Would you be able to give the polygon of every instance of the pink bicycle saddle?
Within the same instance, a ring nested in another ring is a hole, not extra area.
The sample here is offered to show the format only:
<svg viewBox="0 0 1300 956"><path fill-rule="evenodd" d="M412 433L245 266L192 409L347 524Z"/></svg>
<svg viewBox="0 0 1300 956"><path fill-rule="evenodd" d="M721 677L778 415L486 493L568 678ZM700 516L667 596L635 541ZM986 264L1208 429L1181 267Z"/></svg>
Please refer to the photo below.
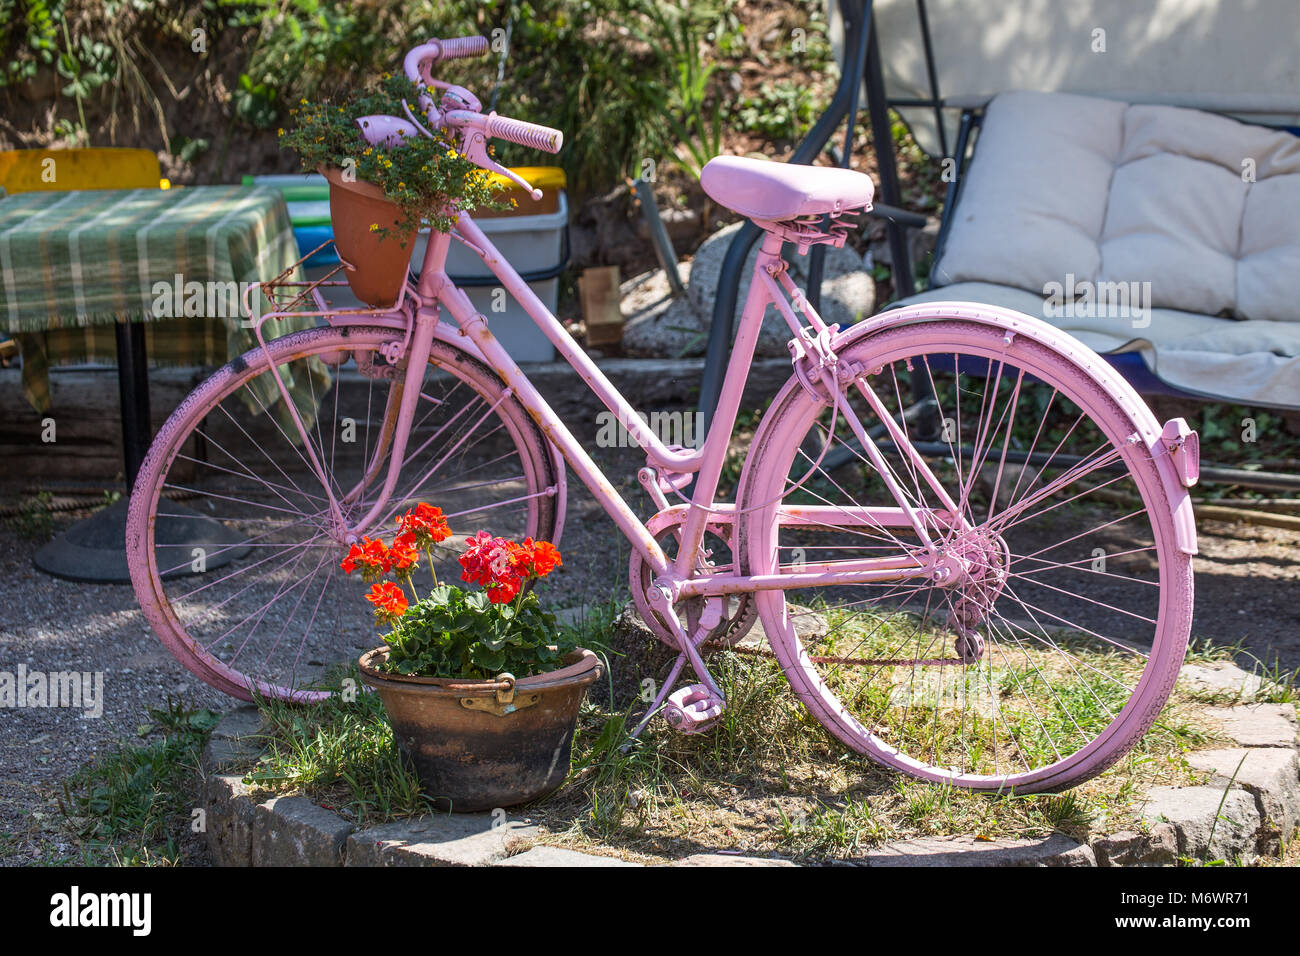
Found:
<svg viewBox="0 0 1300 956"><path fill-rule="evenodd" d="M700 183L707 195L720 204L748 218L781 221L809 215L835 214L870 205L874 190L872 182L866 174L847 169L790 164L736 156L719 156L709 161L702 171Z"/></svg>

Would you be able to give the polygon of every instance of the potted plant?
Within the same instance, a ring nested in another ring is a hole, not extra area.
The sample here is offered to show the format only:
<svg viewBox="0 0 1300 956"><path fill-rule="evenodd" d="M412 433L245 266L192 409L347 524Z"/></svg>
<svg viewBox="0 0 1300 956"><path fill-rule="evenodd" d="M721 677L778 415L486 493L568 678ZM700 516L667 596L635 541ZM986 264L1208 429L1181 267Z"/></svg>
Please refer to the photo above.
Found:
<svg viewBox="0 0 1300 956"><path fill-rule="evenodd" d="M479 586L471 591L438 579L433 567L434 548L452 535L441 509L422 503L399 519L399 532L390 543L368 537L353 545L341 566L347 574L358 570L371 586L367 595L379 623L389 627L384 644L360 657L362 680L379 693L400 749L410 758L424 789L440 808L467 811L505 807L534 800L558 788L566 776L578 709L588 686L600 677L601 665L594 653L576 646L559 631L554 616L543 609L531 585L561 564L560 552L547 541L513 542L479 530L459 557L463 581ZM428 589L418 594L413 575L423 560L431 575Z"/></svg>
<svg viewBox="0 0 1300 956"><path fill-rule="evenodd" d="M372 307L385 308L395 303L407 274L412 238L424 219L437 231L450 231L458 213L480 207L505 208L493 198L498 188L486 172L456 151L455 144L440 131L429 138L403 119L403 102L417 104L420 89L405 76L386 74L374 88L353 92L340 101L310 102L304 98L290 112L296 122L292 131L279 130L282 143L297 152L304 169L319 171L330 183L330 210L336 249L341 259L354 268L344 271L355 296Z"/></svg>

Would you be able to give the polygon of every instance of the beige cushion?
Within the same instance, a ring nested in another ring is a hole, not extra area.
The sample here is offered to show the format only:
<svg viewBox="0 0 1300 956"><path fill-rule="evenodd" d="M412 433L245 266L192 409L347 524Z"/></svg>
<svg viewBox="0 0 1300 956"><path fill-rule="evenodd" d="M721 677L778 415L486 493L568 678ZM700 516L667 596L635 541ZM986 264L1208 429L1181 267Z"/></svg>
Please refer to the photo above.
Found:
<svg viewBox="0 0 1300 956"><path fill-rule="evenodd" d="M1012 92L999 95L990 104L935 279L943 284L979 280L1042 294L1049 283L1140 283L1146 307L1256 320L1300 323L1300 137L1206 113L1168 106L1135 105L1062 93Z"/></svg>
<svg viewBox="0 0 1300 956"><path fill-rule="evenodd" d="M1155 307L1142 316L1102 314L1067 315L1046 307L1042 294L1004 285L976 282L964 282L919 293L890 307L945 300L979 302L1017 311L1045 320L1066 331L1099 353L1139 351L1148 367L1165 383L1192 394L1253 404L1300 407L1300 322L1258 320L1236 321L1190 312Z"/></svg>

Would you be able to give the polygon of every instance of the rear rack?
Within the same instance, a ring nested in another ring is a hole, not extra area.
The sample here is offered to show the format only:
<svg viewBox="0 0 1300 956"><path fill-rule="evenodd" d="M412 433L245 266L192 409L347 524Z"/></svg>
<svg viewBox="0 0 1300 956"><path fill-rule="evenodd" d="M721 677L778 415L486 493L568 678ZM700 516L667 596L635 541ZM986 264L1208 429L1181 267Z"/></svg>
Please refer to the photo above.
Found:
<svg viewBox="0 0 1300 956"><path fill-rule="evenodd" d="M335 244L333 237L308 253L271 280L250 284L243 296L243 311L245 316L259 325L270 319L291 316L324 316L351 318L361 317L374 318L410 313L412 304L418 308L420 301L409 282L404 282L397 300L392 306L384 308L359 308L337 309L330 306L321 291L324 287L338 287L348 285L346 278L335 278L345 271L355 271L355 267L337 254L337 248L332 250L339 263L316 280L290 280L291 276L308 262ZM263 304L271 306L269 312L259 312ZM254 294L260 295L255 312L253 298Z"/></svg>

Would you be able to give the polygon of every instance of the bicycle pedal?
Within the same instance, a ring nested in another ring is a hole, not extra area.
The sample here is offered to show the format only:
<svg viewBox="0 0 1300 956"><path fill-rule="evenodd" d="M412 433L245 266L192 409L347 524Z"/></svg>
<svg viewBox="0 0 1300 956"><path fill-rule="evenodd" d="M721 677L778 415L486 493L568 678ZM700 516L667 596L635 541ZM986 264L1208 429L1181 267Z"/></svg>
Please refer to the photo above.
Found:
<svg viewBox="0 0 1300 956"><path fill-rule="evenodd" d="M677 691L670 695L661 711L664 718L671 728L680 733L687 734L701 733L711 728L721 718L724 708L724 701L710 692L704 684L694 684Z"/></svg>

